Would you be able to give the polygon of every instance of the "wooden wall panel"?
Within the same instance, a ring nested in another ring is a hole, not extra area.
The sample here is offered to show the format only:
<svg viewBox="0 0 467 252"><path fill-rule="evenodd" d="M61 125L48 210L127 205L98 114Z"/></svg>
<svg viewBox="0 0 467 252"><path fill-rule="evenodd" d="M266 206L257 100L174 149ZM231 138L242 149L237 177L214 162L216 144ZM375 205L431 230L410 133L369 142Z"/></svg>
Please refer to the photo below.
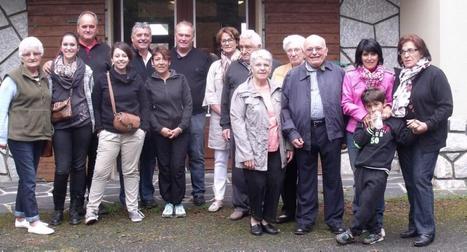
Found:
<svg viewBox="0 0 467 252"><path fill-rule="evenodd" d="M82 11L87 10L93 11L97 14L99 21L98 27L100 39L105 40L105 32L104 28L105 16L105 0L27 0L28 20L28 29L29 35L38 37L44 44L45 53L43 61L53 58L57 54L61 37L66 32L76 32L76 22L79 15Z"/></svg>
<svg viewBox="0 0 467 252"><path fill-rule="evenodd" d="M282 41L287 35L294 34L299 34L306 37L312 34L317 34L325 38L329 49L328 60L339 60L339 42L340 38L339 34L340 30L339 15L339 0L290 0L286 1L278 0L264 0L265 18L265 44L267 49L271 51L275 58L279 59L283 63L287 63L288 59L282 48Z"/></svg>
<svg viewBox="0 0 467 252"><path fill-rule="evenodd" d="M93 11L97 14L99 21L98 27L99 31L99 39L105 39L104 29L105 13L105 0L27 0L28 22L28 32L29 36L36 36L41 40L44 46L45 52L43 59L44 62L56 56L58 52L61 36L66 32L76 32L76 22L79 15L82 11L87 10ZM55 166L53 158L42 158L40 162L38 174L38 180L52 181L54 177Z"/></svg>

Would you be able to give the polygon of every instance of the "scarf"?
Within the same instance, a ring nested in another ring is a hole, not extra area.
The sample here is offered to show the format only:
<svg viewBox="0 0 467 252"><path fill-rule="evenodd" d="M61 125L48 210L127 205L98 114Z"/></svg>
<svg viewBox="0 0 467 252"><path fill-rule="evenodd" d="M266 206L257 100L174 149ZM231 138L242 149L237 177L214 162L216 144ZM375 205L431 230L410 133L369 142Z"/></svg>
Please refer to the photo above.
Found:
<svg viewBox="0 0 467 252"><path fill-rule="evenodd" d="M52 67L52 72L50 76L52 80L54 87L54 91L52 97L52 101L59 101L69 98L69 91L71 88L75 88L83 84L85 71L85 64L81 58L77 57L73 63L68 65L64 63L63 59L63 55L59 55L53 62ZM67 92L60 91L58 90L64 90Z"/></svg>
<svg viewBox="0 0 467 252"><path fill-rule="evenodd" d="M240 52L237 48L230 58L226 56L222 51L221 56L221 60L222 74L223 78L225 74L232 61L234 61L240 58Z"/></svg>
<svg viewBox="0 0 467 252"><path fill-rule="evenodd" d="M412 89L412 81L420 72L432 64L427 58L421 58L414 67L410 68L403 68L399 76L400 84L394 94L392 112L393 117L404 118L407 114L407 108L410 102L410 98Z"/></svg>
<svg viewBox="0 0 467 252"><path fill-rule="evenodd" d="M362 80L366 83L366 87L367 89L371 87L378 88L381 86L383 78L384 78L384 68L382 65L378 65L374 71L372 72L366 68L362 66L357 67L357 71L360 75Z"/></svg>

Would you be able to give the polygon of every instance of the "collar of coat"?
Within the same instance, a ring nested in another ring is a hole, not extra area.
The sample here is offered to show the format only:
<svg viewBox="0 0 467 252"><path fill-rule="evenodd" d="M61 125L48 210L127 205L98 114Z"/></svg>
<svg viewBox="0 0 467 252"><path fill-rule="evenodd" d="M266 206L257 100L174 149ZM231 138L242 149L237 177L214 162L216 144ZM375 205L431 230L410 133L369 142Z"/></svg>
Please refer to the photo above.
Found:
<svg viewBox="0 0 467 252"><path fill-rule="evenodd" d="M241 93L245 94L249 93L250 94L254 97L261 97L261 95L255 87L252 81L252 77L249 77L245 83L247 88L242 92ZM278 90L282 89L281 88L280 85L268 79L268 83L270 87L270 93L272 94Z"/></svg>
<svg viewBox="0 0 467 252"><path fill-rule="evenodd" d="M307 62L304 63L298 67L299 75L299 79L302 80L309 78L309 72L307 68ZM317 72L321 71L322 72L326 71L327 70L332 71L333 69L331 64L333 63L326 61L320 66L320 67Z"/></svg>

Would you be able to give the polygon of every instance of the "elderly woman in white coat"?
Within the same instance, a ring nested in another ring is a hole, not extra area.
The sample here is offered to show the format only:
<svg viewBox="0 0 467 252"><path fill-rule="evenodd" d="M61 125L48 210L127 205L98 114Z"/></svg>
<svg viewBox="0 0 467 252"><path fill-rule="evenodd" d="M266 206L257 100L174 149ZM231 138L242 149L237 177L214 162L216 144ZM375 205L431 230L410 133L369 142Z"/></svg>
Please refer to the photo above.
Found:
<svg viewBox="0 0 467 252"><path fill-rule="evenodd" d="M271 223L275 221L279 197L284 175L284 168L292 158L293 154L292 149L282 135L280 119L281 103L281 87L268 80L272 67L272 56L267 50L261 49L251 53L250 62L252 77L238 87L234 93L232 98L230 115L235 141L236 152L235 157L236 167L244 169L247 186L251 212L250 231L253 235L260 235L264 232L273 235L280 233L278 229L274 227Z"/></svg>
<svg viewBox="0 0 467 252"><path fill-rule="evenodd" d="M205 98L202 106L209 106L211 111L208 143L208 147L214 150L214 179L213 183L214 201L207 210L211 212L215 212L222 208L226 185L227 177L227 171L229 156L229 142L224 139L222 135L222 129L220 125L220 107L222 91L224 84L224 75L231 62L237 60L240 56L240 52L237 48L239 37L239 33L237 29L233 27L223 27L218 32L216 36L216 40L221 49L221 59L213 62L208 72L206 84Z"/></svg>

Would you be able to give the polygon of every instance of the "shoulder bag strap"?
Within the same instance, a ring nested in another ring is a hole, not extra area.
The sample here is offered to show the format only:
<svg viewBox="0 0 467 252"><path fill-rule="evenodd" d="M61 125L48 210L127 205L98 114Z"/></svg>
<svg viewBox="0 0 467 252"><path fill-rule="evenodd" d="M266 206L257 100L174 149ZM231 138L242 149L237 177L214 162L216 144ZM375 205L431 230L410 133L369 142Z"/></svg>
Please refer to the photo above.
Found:
<svg viewBox="0 0 467 252"><path fill-rule="evenodd" d="M116 109L114 95L111 83L109 72L106 73L108 85L110 97L112 108L113 113L115 116L116 112L117 114Z"/></svg>

